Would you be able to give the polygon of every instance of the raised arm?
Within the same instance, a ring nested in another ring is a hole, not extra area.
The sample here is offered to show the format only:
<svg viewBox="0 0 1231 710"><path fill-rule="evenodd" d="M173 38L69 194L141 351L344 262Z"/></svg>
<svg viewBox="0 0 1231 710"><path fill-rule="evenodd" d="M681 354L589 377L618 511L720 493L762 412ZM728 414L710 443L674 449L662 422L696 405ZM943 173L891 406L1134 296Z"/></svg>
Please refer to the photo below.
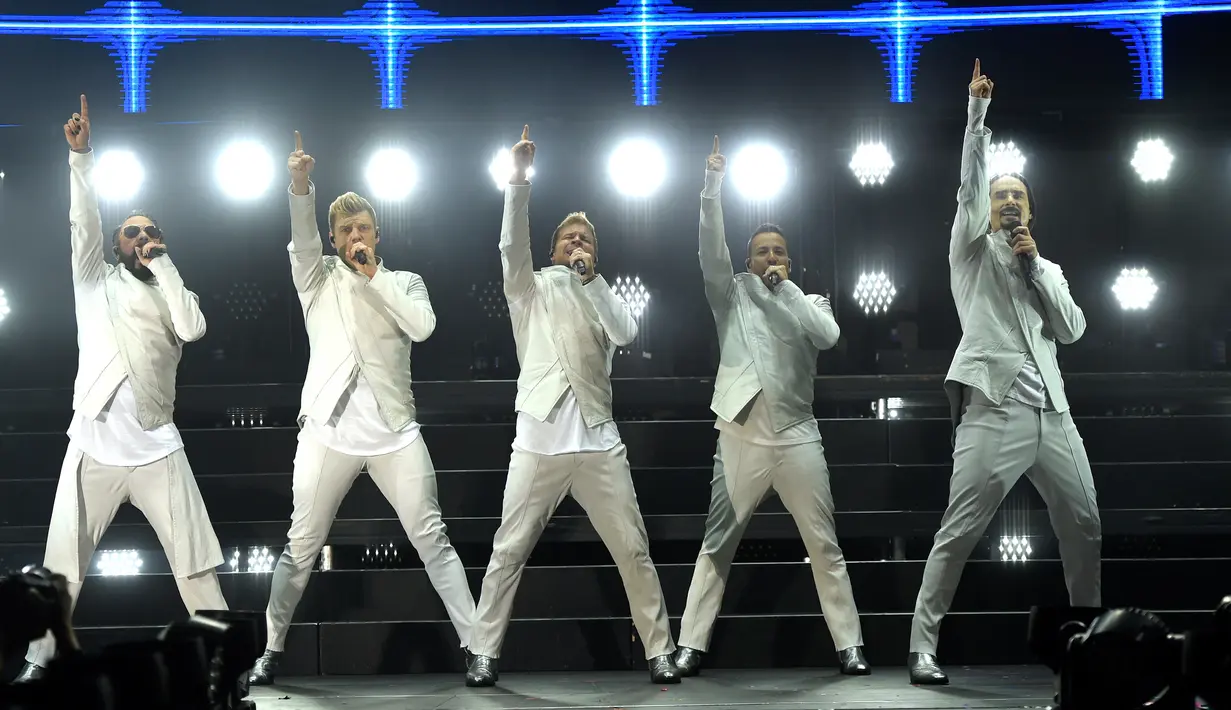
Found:
<svg viewBox="0 0 1231 710"><path fill-rule="evenodd" d="M608 337L615 345L622 347L634 341L638 333L638 325L626 301L613 291L610 286L600 274L585 282L583 290L597 311L600 323Z"/></svg>
<svg viewBox="0 0 1231 710"><path fill-rule="evenodd" d="M80 111L73 114L64 126L64 133L71 151L69 156L70 174L70 236L73 280L78 285L101 280L106 272L104 245L105 241L94 183L93 171L95 164L90 144L90 122L87 98L83 93L80 97Z"/></svg>
<svg viewBox="0 0 1231 710"><path fill-rule="evenodd" d="M419 275L407 272L391 272L385 269L378 269L367 285L368 289L393 317L403 332L414 342L423 342L431 336L436 325L436 319L425 284Z"/></svg>
<svg viewBox="0 0 1231 710"><path fill-rule="evenodd" d="M531 189L527 174L533 162L536 147L529 137L529 125L523 128L522 139L512 148L514 172L505 191L505 204L499 245L502 264L505 296L510 305L532 296L535 288L533 261L528 216L528 205Z"/></svg>
<svg viewBox="0 0 1231 710"><path fill-rule="evenodd" d="M957 196L958 206L952 228L949 252L950 265L955 266L971 258L985 241L981 239L987 232L990 215L990 190L987 160L992 132L984 126L985 115L991 99L993 84L986 76L980 73L980 62L976 59L973 78L969 87L968 120L964 138L961 165L961 182Z"/></svg>
<svg viewBox="0 0 1231 710"><path fill-rule="evenodd" d="M162 244L149 243L143 247L139 255L140 260L156 277L158 287L163 294L167 304L175 334L182 342L193 342L200 339L206 333L206 321L200 309L198 296L186 288L183 279Z"/></svg>
<svg viewBox="0 0 1231 710"><path fill-rule="evenodd" d="M291 219L291 241L288 246L290 257L293 281L297 291L301 294L313 292L324 282L323 248L316 217L314 185L310 182L310 174L314 167L314 158L304 152L300 131L295 131L296 147L288 159L288 168L291 178L289 192Z"/></svg>
<svg viewBox="0 0 1231 710"><path fill-rule="evenodd" d="M701 206L699 228L699 256L706 296L712 309L724 308L730 304L735 295L735 283L732 261L726 239L721 202L721 187L725 172L726 159L720 152L719 138L715 135L712 154L708 157L704 188L701 194Z"/></svg>

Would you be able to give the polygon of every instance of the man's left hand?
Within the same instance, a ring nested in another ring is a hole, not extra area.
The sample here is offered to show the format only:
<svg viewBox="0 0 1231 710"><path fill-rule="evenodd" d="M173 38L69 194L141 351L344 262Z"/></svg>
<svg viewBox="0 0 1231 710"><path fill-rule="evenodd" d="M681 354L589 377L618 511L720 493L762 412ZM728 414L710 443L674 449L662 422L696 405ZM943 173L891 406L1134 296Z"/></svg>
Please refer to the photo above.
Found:
<svg viewBox="0 0 1231 710"><path fill-rule="evenodd" d="M571 266L579 260L585 265L585 275L580 277L583 283L587 283L597 276L594 266L594 260L592 255L583 249L577 248L569 257Z"/></svg>
<svg viewBox="0 0 1231 710"><path fill-rule="evenodd" d="M766 270L763 277L767 286L772 287L771 280L771 275L777 274L781 282L785 282L789 280L789 274L786 265L779 264L770 266Z"/></svg>
<svg viewBox="0 0 1231 710"><path fill-rule="evenodd" d="M137 251L138 260L143 265L147 267L151 264L154 259L167 253L166 246L162 243L150 241L139 247Z"/></svg>
<svg viewBox="0 0 1231 710"><path fill-rule="evenodd" d="M377 269L376 257L364 242L356 242L347 250L347 258L353 265L356 269L371 279L376 275ZM360 252L365 253L367 260L367 264L361 264L357 261L356 257Z"/></svg>
<svg viewBox="0 0 1231 710"><path fill-rule="evenodd" d="M1014 255L1020 255L1025 254L1032 260L1038 257L1038 252L1036 244L1027 227L1023 226L1019 226L1013 230L1011 244Z"/></svg>

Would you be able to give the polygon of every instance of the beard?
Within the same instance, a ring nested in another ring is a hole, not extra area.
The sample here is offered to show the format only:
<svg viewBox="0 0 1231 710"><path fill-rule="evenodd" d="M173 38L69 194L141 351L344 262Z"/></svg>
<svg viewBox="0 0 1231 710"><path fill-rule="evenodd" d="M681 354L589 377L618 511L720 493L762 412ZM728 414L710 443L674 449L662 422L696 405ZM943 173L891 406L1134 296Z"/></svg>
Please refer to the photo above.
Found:
<svg viewBox="0 0 1231 710"><path fill-rule="evenodd" d="M139 261L135 249L133 252L126 254L121 251L117 255L120 263L129 270L131 274L143 282L147 282L154 278L154 273Z"/></svg>

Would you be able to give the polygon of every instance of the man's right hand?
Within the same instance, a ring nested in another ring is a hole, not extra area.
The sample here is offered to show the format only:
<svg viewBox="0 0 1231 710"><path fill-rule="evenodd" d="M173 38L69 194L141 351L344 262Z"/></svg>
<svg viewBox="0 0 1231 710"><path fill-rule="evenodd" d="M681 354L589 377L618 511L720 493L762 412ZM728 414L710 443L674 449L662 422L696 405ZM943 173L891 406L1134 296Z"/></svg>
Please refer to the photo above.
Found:
<svg viewBox="0 0 1231 710"><path fill-rule="evenodd" d="M80 109L78 113L74 113L64 125L64 133L71 150L80 153L86 153L90 151L90 123L87 98L84 94L80 96Z"/></svg>
<svg viewBox="0 0 1231 710"><path fill-rule="evenodd" d="M295 131L296 148L288 157L288 170L291 176L293 194L300 195L309 195L309 177L315 165L314 158L304 152L302 138L299 131Z"/></svg>
<svg viewBox="0 0 1231 710"><path fill-rule="evenodd" d="M721 154L719 138L716 134L713 141L713 146L711 154L707 158L706 164L707 166L707 171L722 173L725 172L726 162L725 156Z"/></svg>
<svg viewBox="0 0 1231 710"><path fill-rule="evenodd" d="M536 147L534 142L529 139L529 126L525 124L520 141L512 147L512 152L514 171L510 184L528 184L527 174L534 161Z"/></svg>
<svg viewBox="0 0 1231 710"><path fill-rule="evenodd" d="M969 86L970 97L990 99L992 95L994 84L989 78L981 73L980 59L975 60L972 80Z"/></svg>

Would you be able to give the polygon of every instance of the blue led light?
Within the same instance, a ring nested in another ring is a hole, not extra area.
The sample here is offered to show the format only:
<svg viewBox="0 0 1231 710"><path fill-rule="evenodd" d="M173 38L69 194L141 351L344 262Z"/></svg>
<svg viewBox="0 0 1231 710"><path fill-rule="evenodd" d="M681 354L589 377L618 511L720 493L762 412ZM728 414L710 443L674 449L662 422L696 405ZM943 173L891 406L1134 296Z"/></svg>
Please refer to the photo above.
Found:
<svg viewBox="0 0 1231 710"><path fill-rule="evenodd" d="M740 32L827 32L870 38L879 48L885 65L890 99L895 102L911 102L915 69L921 46L933 36L993 27L1031 25L1064 25L1092 27L1112 32L1128 46L1141 100L1163 98L1162 19L1170 15L1231 12L1231 3L1208 0L1110 0L1086 3L952 8L931 0L894 0L857 5L850 10L826 12L695 13L668 0L619 0L615 6L592 15L505 17L442 17L408 0L373 0L339 18L315 17L225 17L185 16L149 0L114 0L82 16L0 15L0 33L46 36L105 45L116 59L123 87L123 110L135 114L146 110L149 72L155 54L167 44L232 37L303 37L358 45L372 56L380 90L380 105L387 109L401 109L409 58L425 45L475 37L555 35L610 42L627 56L636 106L656 105L666 51L679 41Z"/></svg>

